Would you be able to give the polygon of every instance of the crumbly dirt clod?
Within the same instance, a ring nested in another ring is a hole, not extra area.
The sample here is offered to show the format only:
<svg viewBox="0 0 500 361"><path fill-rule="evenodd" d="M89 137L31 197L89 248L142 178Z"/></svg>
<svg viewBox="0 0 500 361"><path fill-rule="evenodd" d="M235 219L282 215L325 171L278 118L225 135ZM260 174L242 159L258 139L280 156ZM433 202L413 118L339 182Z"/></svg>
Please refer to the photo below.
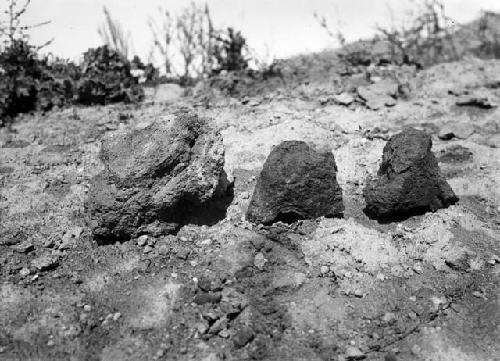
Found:
<svg viewBox="0 0 500 361"><path fill-rule="evenodd" d="M366 212L378 218L388 218L392 217L399 218L421 212L432 211L454 204L458 199L449 185L441 175L437 160L431 150L432 142L430 136L423 131L412 128L407 128L390 138L384 148L382 161L376 179L369 182L363 191L366 202Z"/></svg>
<svg viewBox="0 0 500 361"><path fill-rule="evenodd" d="M106 138L103 142L100 157L105 169L92 180L86 206L95 237L103 242L127 239L142 233L164 234L171 233L192 217L212 219L218 215L209 214L210 202L227 195L228 181L223 169L224 161L224 149L221 136L209 125L209 120L188 114L181 114L172 119L156 122L142 129L137 129L118 133Z"/></svg>
<svg viewBox="0 0 500 361"><path fill-rule="evenodd" d="M247 218L251 221L257 223L268 224L278 221L291 222L301 219L311 219L323 216L337 216L342 214L344 207L342 200L342 191L336 180L337 168L333 154L329 151L319 153L304 142L298 141L284 141L273 149L267 159L259 176L247 213Z"/></svg>

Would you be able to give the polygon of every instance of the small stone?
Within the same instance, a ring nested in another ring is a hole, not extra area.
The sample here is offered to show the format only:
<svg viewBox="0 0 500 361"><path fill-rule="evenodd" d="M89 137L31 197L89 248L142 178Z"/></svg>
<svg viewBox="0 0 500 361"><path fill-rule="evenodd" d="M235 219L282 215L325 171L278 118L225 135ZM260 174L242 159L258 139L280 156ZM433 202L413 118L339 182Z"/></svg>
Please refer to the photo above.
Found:
<svg viewBox="0 0 500 361"><path fill-rule="evenodd" d="M59 264L58 256L47 254L40 256L32 261L31 264L34 268L40 271L47 271L56 268Z"/></svg>
<svg viewBox="0 0 500 361"><path fill-rule="evenodd" d="M187 260L188 257L190 253L190 250L187 248L182 247L176 251L176 257L182 260Z"/></svg>
<svg viewBox="0 0 500 361"><path fill-rule="evenodd" d="M148 236L146 235L141 235L137 240L137 245L140 247L144 247L146 244L148 240Z"/></svg>
<svg viewBox="0 0 500 361"><path fill-rule="evenodd" d="M50 237L46 239L43 242L42 246L45 248L51 248L55 246L56 241L56 237Z"/></svg>
<svg viewBox="0 0 500 361"><path fill-rule="evenodd" d="M325 265L324 265L320 267L320 272L322 275L326 275L329 271L329 267Z"/></svg>
<svg viewBox="0 0 500 361"><path fill-rule="evenodd" d="M477 291L473 291L475 292L472 292L472 295L477 298L484 298L484 296L481 292Z"/></svg>
<svg viewBox="0 0 500 361"><path fill-rule="evenodd" d="M32 242L30 241L24 241L12 247L14 251L18 252L19 253L28 253L34 250L34 246Z"/></svg>
<svg viewBox="0 0 500 361"><path fill-rule="evenodd" d="M386 312L382 318L382 321L386 323L387 324L391 324L395 323L397 319L395 314L391 312Z"/></svg>
<svg viewBox="0 0 500 361"><path fill-rule="evenodd" d="M198 292L194 298L194 302L199 305L210 303L214 304L219 303L222 297L220 293L220 292L213 293L209 292Z"/></svg>
<svg viewBox="0 0 500 361"><path fill-rule="evenodd" d="M346 359L347 360L361 360L367 357L366 356L359 348L353 346L349 346L346 350L346 355L345 353Z"/></svg>
<svg viewBox="0 0 500 361"><path fill-rule="evenodd" d="M51 347L55 345L55 342L53 340L49 340L47 343L47 346Z"/></svg>
<svg viewBox="0 0 500 361"><path fill-rule="evenodd" d="M117 313L113 314L113 321L115 321L115 322L119 320L121 316L121 313L119 312L115 312Z"/></svg>
<svg viewBox="0 0 500 361"><path fill-rule="evenodd" d="M165 256L169 254L170 252L170 247L166 245L161 245L158 249L159 254Z"/></svg>
<svg viewBox="0 0 500 361"><path fill-rule="evenodd" d="M212 283L209 277L205 275L203 275L199 277L197 284L200 289L206 292L208 292L212 290Z"/></svg>
<svg viewBox="0 0 500 361"><path fill-rule="evenodd" d="M24 267L20 270L19 274L23 277L25 277L29 275L30 273L30 272L29 268Z"/></svg>
<svg viewBox="0 0 500 361"><path fill-rule="evenodd" d="M244 347L246 345L253 339L254 335L253 330L248 327L244 327L242 328L236 332L232 338L233 344L238 348Z"/></svg>
<svg viewBox="0 0 500 361"><path fill-rule="evenodd" d="M439 132L438 137L443 140L449 140L455 138L462 139L466 139L470 137L475 132L475 128L472 124L464 122L460 122L458 123L454 122L450 123L444 125Z"/></svg>
<svg viewBox="0 0 500 361"><path fill-rule="evenodd" d="M214 324L210 327L209 332L212 334L217 334L221 331L227 328L228 320L226 316L224 316L215 321Z"/></svg>
<svg viewBox="0 0 500 361"><path fill-rule="evenodd" d="M500 133L492 135L485 140L485 144L492 148L500 148Z"/></svg>
<svg viewBox="0 0 500 361"><path fill-rule="evenodd" d="M154 248L148 245L146 245L143 250L143 253L146 254L151 252L151 250L152 252Z"/></svg>
<svg viewBox="0 0 500 361"><path fill-rule="evenodd" d="M250 194L249 193L245 191L246 192L242 192L240 196L242 200L243 199L248 199L250 198Z"/></svg>
<svg viewBox="0 0 500 361"><path fill-rule="evenodd" d="M257 269L262 270L267 262L267 260L261 252L257 253L254 259L254 265Z"/></svg>
<svg viewBox="0 0 500 361"><path fill-rule="evenodd" d="M210 321L216 321L218 318L217 314L215 312L211 311L206 311L202 313L203 318Z"/></svg>
<svg viewBox="0 0 500 361"><path fill-rule="evenodd" d="M493 265L497 264L495 263L500 263L500 259L497 255L493 255L489 258L488 263L488 264Z"/></svg>
<svg viewBox="0 0 500 361"><path fill-rule="evenodd" d="M210 239L205 239L201 241L200 244L204 246L209 246L214 242Z"/></svg>
<svg viewBox="0 0 500 361"><path fill-rule="evenodd" d="M163 356L165 352L163 349L161 349L157 351L156 356L158 358L164 357Z"/></svg>
<svg viewBox="0 0 500 361"><path fill-rule="evenodd" d="M203 322L199 322L195 324L195 328L197 332L201 335L205 334L208 330L208 327L206 323Z"/></svg>
<svg viewBox="0 0 500 361"><path fill-rule="evenodd" d="M414 272L418 274L421 274L423 271L422 265L418 263L413 266L413 268Z"/></svg>
<svg viewBox="0 0 500 361"><path fill-rule="evenodd" d="M411 349L412 354L417 355L421 352L421 347L418 345L413 345Z"/></svg>
<svg viewBox="0 0 500 361"><path fill-rule="evenodd" d="M93 308L89 305L87 304L83 306L83 310L86 312L90 312L92 309Z"/></svg>
<svg viewBox="0 0 500 361"><path fill-rule="evenodd" d="M80 237L83 232L83 228L78 226L77 227L73 227L66 231L62 238L61 243L58 248L61 250L66 250L75 247L80 238Z"/></svg>
<svg viewBox="0 0 500 361"><path fill-rule="evenodd" d="M333 98L334 102L340 105L347 106L353 103L354 101L354 97L350 94L346 92L343 92L343 93L336 95L333 96Z"/></svg>
<svg viewBox="0 0 500 361"><path fill-rule="evenodd" d="M77 284L82 284L83 282L82 278L76 273L74 273L71 278L72 283Z"/></svg>
<svg viewBox="0 0 500 361"><path fill-rule="evenodd" d="M359 298L363 298L364 296L364 292L360 289L358 288L354 290L354 296Z"/></svg>
<svg viewBox="0 0 500 361"><path fill-rule="evenodd" d="M373 84L366 86L362 86L358 87L357 91L359 96L365 103L368 108L373 110L377 110L386 106L393 106L397 103L395 99L398 94L398 84L394 80L387 78L388 79L383 79Z"/></svg>
<svg viewBox="0 0 500 361"><path fill-rule="evenodd" d="M456 105L459 106L472 106L477 107L483 109L491 109L497 107L497 104L492 101L488 96L483 96L480 94L466 94L468 95L463 95L456 101Z"/></svg>

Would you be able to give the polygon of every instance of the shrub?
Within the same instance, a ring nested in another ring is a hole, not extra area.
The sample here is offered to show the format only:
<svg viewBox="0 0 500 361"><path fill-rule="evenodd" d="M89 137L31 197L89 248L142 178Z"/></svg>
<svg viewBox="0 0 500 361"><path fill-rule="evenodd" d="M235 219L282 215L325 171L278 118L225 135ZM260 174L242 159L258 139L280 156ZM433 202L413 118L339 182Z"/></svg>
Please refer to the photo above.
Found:
<svg viewBox="0 0 500 361"><path fill-rule="evenodd" d="M211 73L213 59L212 57L214 37L215 34L209 9L207 3L203 6L197 6L193 1L190 6L185 8L181 14L177 19L175 25L175 32L177 39L180 54L183 60L183 71L181 78L185 82L189 82L190 78L195 79Z"/></svg>
<svg viewBox="0 0 500 361"><path fill-rule="evenodd" d="M38 61L34 50L25 41L15 40L0 53L0 67L2 71L0 85L0 115L4 118L10 118L20 113L25 113L35 109L37 100L37 83L42 74L42 70Z"/></svg>
<svg viewBox="0 0 500 361"><path fill-rule="evenodd" d="M188 6L184 8L178 17L174 17L167 11L160 9L161 19L150 18L148 24L153 34L154 42L151 54L160 55L167 77L178 76L182 83L191 83L195 80L216 75L223 71L239 71L248 69L248 54L247 43L242 33L231 28L224 30L218 30L214 28L208 5L200 5L193 2ZM180 59L178 63L182 66L181 70L175 69L173 59Z"/></svg>
<svg viewBox="0 0 500 361"><path fill-rule="evenodd" d="M134 102L142 100L144 95L143 90L139 85L137 79L132 76L130 62L117 52L105 45L98 48L88 50L84 55L83 63L81 66L81 77L77 84L76 97L77 102L85 105L100 104L105 104L119 102Z"/></svg>
<svg viewBox="0 0 500 361"><path fill-rule="evenodd" d="M36 53L36 49L23 41L15 40L12 44L4 49L0 54L0 66L2 70L0 88L0 115L10 118L20 113L24 113L39 109L44 111L56 106L60 107L72 101L73 95L73 83L78 78L79 70L77 66L71 63L58 59L51 61L47 58L39 59Z"/></svg>
<svg viewBox="0 0 500 361"><path fill-rule="evenodd" d="M236 31L230 27L224 32L222 32L215 37L215 42L213 50L213 56L215 59L215 65L211 72L217 74L223 71L237 71L246 70L248 67L248 60L245 55L247 48L246 40L240 31Z"/></svg>
<svg viewBox="0 0 500 361"><path fill-rule="evenodd" d="M57 58L53 60L51 60L47 57L41 61L43 72L38 87L37 104L37 108L44 111L52 109L55 106L62 107L73 102L75 90L75 84L78 80L80 76L80 70L78 66L71 62Z"/></svg>

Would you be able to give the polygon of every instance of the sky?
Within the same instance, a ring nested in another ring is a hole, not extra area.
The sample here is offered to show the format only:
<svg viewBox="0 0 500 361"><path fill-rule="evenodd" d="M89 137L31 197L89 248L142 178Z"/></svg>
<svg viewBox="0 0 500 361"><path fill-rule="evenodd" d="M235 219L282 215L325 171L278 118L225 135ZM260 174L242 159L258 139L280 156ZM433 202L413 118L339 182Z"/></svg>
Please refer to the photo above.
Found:
<svg viewBox="0 0 500 361"><path fill-rule="evenodd" d="M313 16L315 12L325 17L332 26L341 30L349 41L370 36L377 25L388 26L391 22L391 11L396 21L402 21L405 10L412 8L410 0L207 0L215 26L220 28L231 26L242 31L255 54L263 60L286 57L294 54L318 51L336 45ZM175 14L189 4L189 0L32 0L24 21L29 24L51 20L49 25L35 30L31 35L32 43L41 44L53 38L52 44L44 50L61 57L77 60L82 52L89 48L103 44L96 30L104 20L103 5L108 8L114 19L118 21L130 32L133 52L146 60L152 45L152 36L147 24L148 18L160 15L157 8L160 6ZM467 22L478 16L481 10L493 10L500 11L500 0L444 0L448 15L460 22Z"/></svg>

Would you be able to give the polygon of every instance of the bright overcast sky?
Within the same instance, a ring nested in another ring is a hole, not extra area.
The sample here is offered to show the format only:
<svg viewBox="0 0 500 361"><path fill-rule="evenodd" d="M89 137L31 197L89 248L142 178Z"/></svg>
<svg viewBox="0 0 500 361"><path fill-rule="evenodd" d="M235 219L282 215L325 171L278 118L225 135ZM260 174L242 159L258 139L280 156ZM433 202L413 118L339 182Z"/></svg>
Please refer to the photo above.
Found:
<svg viewBox="0 0 500 361"><path fill-rule="evenodd" d="M334 26L339 23L348 40L369 36L377 24L390 24L389 7L396 15L409 6L409 0L207 0L215 25L219 27L231 26L241 30L247 38L250 45L260 57L284 57L294 54L320 50L332 44L331 40L313 17L314 12L324 15ZM32 37L34 43L42 43L53 37L54 41L48 50L59 56L75 59L89 47L93 47L102 44L96 29L103 20L102 6L107 6L113 17L120 22L131 33L134 52L145 59L151 46L151 37L147 22L148 17L156 15L158 6L169 9L173 14L178 13L181 8L189 4L188 0L33 0L25 19L30 22L52 20L51 24L36 31ZM481 10L500 10L500 0L445 0L448 14L460 22L468 21L478 15Z"/></svg>

